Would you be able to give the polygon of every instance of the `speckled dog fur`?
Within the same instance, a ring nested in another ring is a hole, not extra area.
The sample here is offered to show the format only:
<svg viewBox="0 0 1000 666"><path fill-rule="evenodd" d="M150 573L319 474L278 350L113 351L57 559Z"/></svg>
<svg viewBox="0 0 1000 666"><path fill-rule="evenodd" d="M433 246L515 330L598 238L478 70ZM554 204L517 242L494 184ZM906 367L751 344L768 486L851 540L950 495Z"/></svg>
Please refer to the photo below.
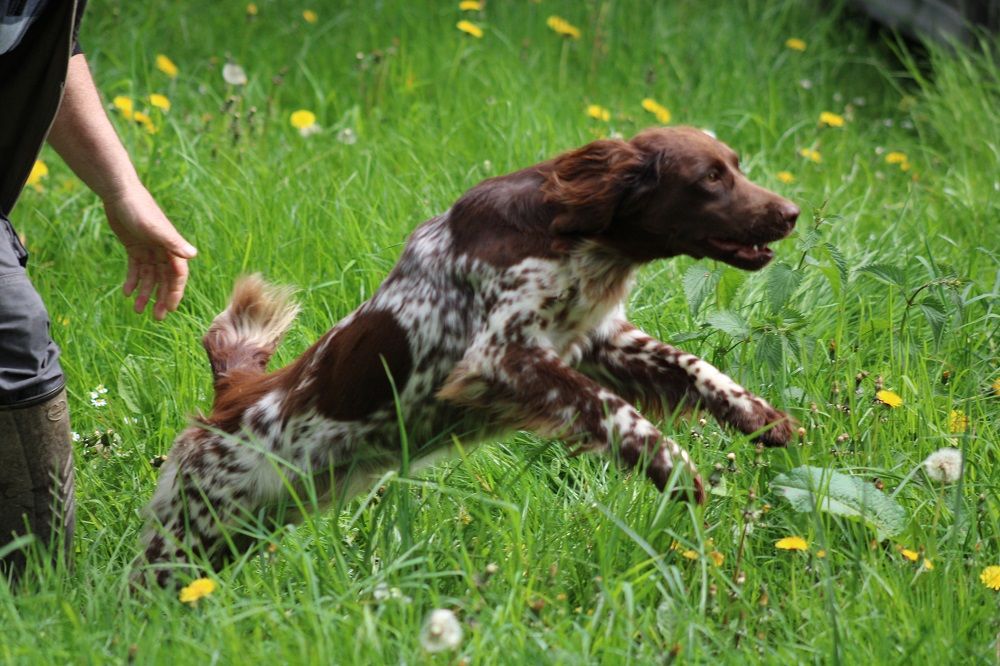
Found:
<svg viewBox="0 0 1000 666"><path fill-rule="evenodd" d="M633 402L655 416L676 408L702 406L724 423L772 445L785 445L792 434L790 419L704 361L644 334L627 321L623 307L637 267L651 260L683 254L717 259L748 270L760 269L773 256L767 244L789 234L799 211L788 201L749 182L740 172L735 152L694 128L651 129L628 141L598 141L522 171L483 182L465 194L448 211L416 228L397 264L373 297L334 327L289 366L268 374L266 364L297 311L287 293L254 276L238 281L229 307L215 320L205 336L216 392L212 412L181 432L168 456L148 512L142 568L166 585L193 552L205 555L217 566L247 544L237 528L243 519L269 514L310 478L324 499L348 497L368 487L380 474L401 465L400 418L415 459L438 452L456 437L466 445L519 428L561 439L576 450L613 451L626 466L640 465L655 486L664 490L675 467L686 470L675 492L704 502L703 484L689 454L642 415Z"/></svg>

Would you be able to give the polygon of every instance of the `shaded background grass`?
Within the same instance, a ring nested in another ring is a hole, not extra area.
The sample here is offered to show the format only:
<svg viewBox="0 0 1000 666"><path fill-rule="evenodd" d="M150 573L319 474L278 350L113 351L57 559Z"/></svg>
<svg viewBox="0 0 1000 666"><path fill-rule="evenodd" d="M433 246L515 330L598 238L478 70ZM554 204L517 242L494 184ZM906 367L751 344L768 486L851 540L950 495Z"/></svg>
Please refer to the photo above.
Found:
<svg viewBox="0 0 1000 666"><path fill-rule="evenodd" d="M162 325L134 316L118 291L124 263L97 202L48 151L44 192L27 192L13 215L32 252L31 272L50 309L69 381L77 449L79 523L74 573L37 568L20 593L0 588L1 657L10 662L204 661L355 662L649 662L679 651L680 661L764 662L994 660L998 596L977 581L983 566L1000 563L997 485L997 337L1000 87L995 49L910 51L838 9L797 2L491 2L483 12L463 15L454 3L258 3L259 14L249 20L242 3L149 5L93 0L81 36L104 96L166 94L173 104L168 114L149 109L160 131L153 135L111 113L146 183L176 224L200 250L182 309ZM674 122L710 128L741 153L749 177L798 201L804 212L794 239L778 244L776 264L755 275L683 258L646 267L628 306L633 319L648 331L705 357L800 418L808 435L790 450L759 453L743 437L686 419L667 426L708 475L717 464L726 489L703 510L668 502L644 482L597 458L567 458L558 444L519 434L413 479L386 478L385 491L271 537L275 546L218 574L219 590L191 609L169 594L128 594L125 579L156 472L148 460L165 452L189 413L210 404L210 377L198 340L225 302L234 277L251 270L299 287L303 313L275 360L284 364L373 292L396 259L410 230L483 178L512 171L598 137L631 134L656 122L639 104L645 96L670 108ZM969 461L962 488L938 488L919 475L898 494L911 518L903 534L881 545L857 522L793 513L767 489L775 474L800 464L836 467L892 489L927 454L949 442L965 449ZM467 634L458 654L432 657L421 652L417 633L428 609L456 608ZM316 112L322 133L301 138L287 120L300 107ZM560 39L544 23L556 13L582 29L579 41ZM246 88L227 87L219 72L227 57L246 68ZM774 541L792 533L811 541L809 553L776 552ZM905 401L894 411L873 401L877 377ZM176 61L181 73L171 80L153 66L159 52ZM480 41L454 29L462 17L485 27ZM884 161L888 151L905 151L913 168L906 172ZM845 128L820 128L822 110L845 115ZM952 409L970 419L965 435L948 432ZM933 571L900 557L900 545L922 552ZM609 123L586 117L588 103L609 108ZM107 386L107 406L93 406L90 391ZM804 53L784 47L789 36L807 41ZM819 164L799 156L802 147L820 151ZM318 12L315 25L302 20L303 8Z"/></svg>

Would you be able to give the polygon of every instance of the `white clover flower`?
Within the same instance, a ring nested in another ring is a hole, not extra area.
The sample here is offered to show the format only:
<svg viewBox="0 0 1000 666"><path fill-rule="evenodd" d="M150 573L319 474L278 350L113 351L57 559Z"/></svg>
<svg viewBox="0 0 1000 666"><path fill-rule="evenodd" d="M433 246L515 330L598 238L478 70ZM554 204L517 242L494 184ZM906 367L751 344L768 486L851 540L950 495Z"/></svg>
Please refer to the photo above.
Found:
<svg viewBox="0 0 1000 666"><path fill-rule="evenodd" d="M429 615L420 633L420 643L426 651L431 653L456 649L462 641L463 633L461 625L454 613L447 609L435 609Z"/></svg>
<svg viewBox="0 0 1000 666"><path fill-rule="evenodd" d="M923 465L927 474L931 479L946 484L955 482L961 477L963 462L961 450L946 446L931 454L924 460Z"/></svg>

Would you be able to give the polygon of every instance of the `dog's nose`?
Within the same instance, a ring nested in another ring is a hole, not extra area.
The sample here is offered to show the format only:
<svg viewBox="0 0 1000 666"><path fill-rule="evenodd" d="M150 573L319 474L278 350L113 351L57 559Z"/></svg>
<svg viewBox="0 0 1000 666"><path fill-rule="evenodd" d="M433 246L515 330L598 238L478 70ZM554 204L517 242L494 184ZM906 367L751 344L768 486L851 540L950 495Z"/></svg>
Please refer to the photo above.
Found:
<svg viewBox="0 0 1000 666"><path fill-rule="evenodd" d="M793 227L800 213L800 209L794 204L788 201L783 201L779 207L779 213L783 221L788 224L789 228Z"/></svg>

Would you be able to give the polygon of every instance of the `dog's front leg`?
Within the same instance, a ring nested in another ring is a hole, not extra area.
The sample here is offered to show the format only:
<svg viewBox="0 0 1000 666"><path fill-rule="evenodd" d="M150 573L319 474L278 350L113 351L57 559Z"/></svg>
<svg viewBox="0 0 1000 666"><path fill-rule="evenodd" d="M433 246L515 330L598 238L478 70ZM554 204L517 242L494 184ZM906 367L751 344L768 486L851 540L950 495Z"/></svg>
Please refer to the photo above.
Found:
<svg viewBox="0 0 1000 666"><path fill-rule="evenodd" d="M702 481L687 452L675 442L662 434L627 401L566 364L551 350L536 347L511 345L500 349L472 351L457 367L438 394L441 399L486 412L493 422L508 428L525 429L560 438L583 449L613 450L616 443L619 458L628 467L643 465L647 476L661 490L665 489L674 466L680 465L692 475L694 486L694 498L701 504L705 497Z"/></svg>
<svg viewBox="0 0 1000 666"><path fill-rule="evenodd" d="M768 446L785 446L791 439L794 420L738 384L711 364L692 354L687 353L651 337L623 319L610 322L594 335L581 365L585 372L601 376L627 398L649 407L660 408L665 403L671 410L683 401L702 403L716 419L746 434L756 434L756 439Z"/></svg>

